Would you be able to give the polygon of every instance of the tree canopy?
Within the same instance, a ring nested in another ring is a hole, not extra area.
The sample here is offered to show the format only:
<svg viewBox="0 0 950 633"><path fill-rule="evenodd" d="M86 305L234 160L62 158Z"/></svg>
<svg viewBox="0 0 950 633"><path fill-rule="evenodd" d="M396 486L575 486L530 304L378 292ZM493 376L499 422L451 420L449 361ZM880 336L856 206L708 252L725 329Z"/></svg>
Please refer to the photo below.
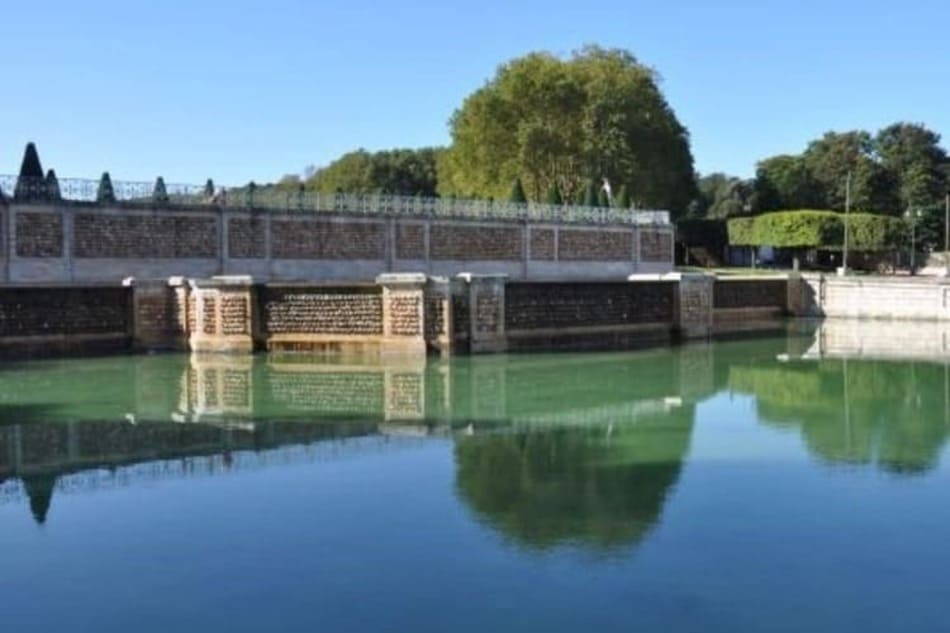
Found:
<svg viewBox="0 0 950 633"><path fill-rule="evenodd" d="M868 212L898 215L908 208L932 205L945 193L948 183L948 155L940 145L940 135L920 124L894 123L873 134L867 131L827 132L821 138L811 141L801 155L779 155L765 159L758 164L755 183L757 210L762 211L802 208L844 209L848 177L850 172L851 208Z"/></svg>
<svg viewBox="0 0 950 633"><path fill-rule="evenodd" d="M306 188L326 193L331 193L340 190L349 193L388 193L393 194L435 196L437 183L436 160L441 150L437 148L397 149L385 151L371 152L361 149L345 154L328 165L317 170L303 182ZM297 187L301 181L299 177L291 176L281 180L280 185ZM511 186L513 179L508 181L507 186Z"/></svg>
<svg viewBox="0 0 950 633"><path fill-rule="evenodd" d="M577 199L589 181L607 178L616 189L625 185L635 206L683 211L694 196L695 184L688 132L678 120L659 89L657 73L639 63L628 51L588 47L564 60L548 53L532 53L501 66L492 80L469 96L450 119L452 145L439 160L439 190L444 194L484 197L504 197L515 178L521 178L528 198L539 202L555 185L566 200Z"/></svg>

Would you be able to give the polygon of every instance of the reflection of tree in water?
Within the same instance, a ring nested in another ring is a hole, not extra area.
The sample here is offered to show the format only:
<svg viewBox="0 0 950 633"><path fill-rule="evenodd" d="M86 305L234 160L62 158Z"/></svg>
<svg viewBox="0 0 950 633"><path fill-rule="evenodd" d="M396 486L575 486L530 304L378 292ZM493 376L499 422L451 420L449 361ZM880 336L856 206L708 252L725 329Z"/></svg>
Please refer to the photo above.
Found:
<svg viewBox="0 0 950 633"><path fill-rule="evenodd" d="M30 508L35 521L39 524L44 524L49 510L57 477L54 475L45 474L41 475L24 477L23 481L24 487L29 499Z"/></svg>
<svg viewBox="0 0 950 633"><path fill-rule="evenodd" d="M947 394L950 378L944 365L848 360L824 360L816 364L771 365L755 367L733 366L729 383L733 389L755 394L761 418L769 424L800 427L805 442L814 454L829 461L859 464L876 464L882 469L896 473L920 473L935 467L949 430Z"/></svg>
<svg viewBox="0 0 950 633"><path fill-rule="evenodd" d="M688 448L692 422L692 408L682 408L664 416L638 419L635 423L619 425L611 431L603 427L569 428L476 435L458 439L455 451L457 467L457 488L460 496L485 521L520 544L543 548L574 542L599 548L609 548L637 543L645 536L658 519L669 491L678 479L681 463Z"/></svg>

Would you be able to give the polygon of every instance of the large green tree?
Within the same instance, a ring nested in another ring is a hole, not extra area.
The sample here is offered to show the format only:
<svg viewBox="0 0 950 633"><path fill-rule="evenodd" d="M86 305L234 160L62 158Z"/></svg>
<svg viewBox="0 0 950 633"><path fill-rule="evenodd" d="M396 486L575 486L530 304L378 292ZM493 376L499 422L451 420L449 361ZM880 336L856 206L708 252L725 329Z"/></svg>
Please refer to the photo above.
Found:
<svg viewBox="0 0 950 633"><path fill-rule="evenodd" d="M824 207L836 210L843 210L845 206L847 181L850 172L850 190L851 208L872 212L896 214L900 209L893 174L875 159L872 136L862 129L843 133L827 132L821 138L810 142L803 155L805 165L819 184L824 197Z"/></svg>
<svg viewBox="0 0 950 633"><path fill-rule="evenodd" d="M821 208L825 206L823 185L816 180L802 156L790 155L778 155L759 162L757 166L755 184L758 206L758 210L767 211L786 209Z"/></svg>
<svg viewBox="0 0 950 633"><path fill-rule="evenodd" d="M439 162L439 190L446 194L504 197L512 181L520 177L530 200L540 200L555 185L566 199L576 199L589 180L608 179L616 190L626 185L636 206L684 211L696 190L688 135L659 90L657 74L625 51L588 47L564 60L548 53L532 53L501 66L493 79L467 98L450 120L453 143Z"/></svg>
<svg viewBox="0 0 950 633"><path fill-rule="evenodd" d="M437 174L436 169L437 157L440 151L437 147L416 149L399 149L375 152L369 152L362 149L347 153L328 165L315 171L304 183L307 188L329 193L339 190L349 193L383 193L432 196L436 195ZM297 187L297 181L286 177L283 181L287 186Z"/></svg>
<svg viewBox="0 0 950 633"><path fill-rule="evenodd" d="M947 152L940 146L940 135L919 124L895 123L879 131L874 140L874 149L881 163L891 174L897 186L897 193L901 209L931 205L945 193L947 185L947 175L944 167L948 162Z"/></svg>

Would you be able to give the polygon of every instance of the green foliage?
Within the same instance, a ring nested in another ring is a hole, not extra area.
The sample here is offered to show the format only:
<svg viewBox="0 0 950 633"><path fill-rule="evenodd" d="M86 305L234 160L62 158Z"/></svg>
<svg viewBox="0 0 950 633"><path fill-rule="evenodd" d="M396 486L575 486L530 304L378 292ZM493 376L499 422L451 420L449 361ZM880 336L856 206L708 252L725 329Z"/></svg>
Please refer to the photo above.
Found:
<svg viewBox="0 0 950 633"><path fill-rule="evenodd" d="M752 183L744 180L721 173L712 173L700 178L698 182L698 194L695 200L690 204L689 215L695 217L726 218L744 214L756 210L755 189Z"/></svg>
<svg viewBox="0 0 950 633"><path fill-rule="evenodd" d="M317 170L305 182L306 188L326 193L342 190L351 193L385 193L407 195L421 193L425 196L436 196L437 164L442 150L434 148L417 149L398 149L371 153L362 149L345 154L325 167Z"/></svg>
<svg viewBox="0 0 950 633"><path fill-rule="evenodd" d="M160 175L157 179L153 189L152 198L153 203L160 205L168 204L169 198L164 180Z"/></svg>
<svg viewBox="0 0 950 633"><path fill-rule="evenodd" d="M555 184L566 199L577 199L592 176L634 189L642 206L682 212L694 195L695 186L688 135L658 88L656 75L627 52L589 47L564 60L548 53L532 53L501 66L493 79L468 97L450 120L453 143L439 162L439 190L444 193L502 196L513 179L520 176L529 198L537 201Z"/></svg>
<svg viewBox="0 0 950 633"><path fill-rule="evenodd" d="M57 177L54 170L50 168L46 175L45 181L46 193L49 200L54 201L62 200L61 193Z"/></svg>
<svg viewBox="0 0 950 633"><path fill-rule="evenodd" d="M622 185L619 190L616 201L615 206L622 209L629 209L631 206L631 199L627 185Z"/></svg>
<svg viewBox="0 0 950 633"><path fill-rule="evenodd" d="M874 137L868 131L830 132L809 143L802 155L780 155L763 160L758 165L755 184L759 208L763 211L802 208L824 208L842 211L845 207L847 185L849 173L851 208L869 212L899 215L907 208L932 205L941 198L948 184L948 155L939 145L940 136L922 125L897 123L880 130Z"/></svg>
<svg viewBox="0 0 950 633"><path fill-rule="evenodd" d="M818 248L828 250L837 250L843 247L845 220L844 214L831 211L801 210L774 212L752 217L728 219L728 238L731 245L753 246L768 245L783 248ZM849 247L856 251L884 251L897 247L903 239L904 227L900 219L888 216L863 213L850 213L847 218L849 241Z"/></svg>
<svg viewBox="0 0 950 633"><path fill-rule="evenodd" d="M111 178L108 172L104 172L101 177L97 190L96 201L101 204L115 203L116 199Z"/></svg>
<svg viewBox="0 0 950 633"><path fill-rule="evenodd" d="M849 248L858 251L886 251L897 247L904 241L906 226L899 218L865 213L850 213L847 220L849 244Z"/></svg>
<svg viewBox="0 0 950 633"><path fill-rule="evenodd" d="M30 142L26 146L14 192L14 199L18 201L30 201L45 200L47 196L44 178L44 174L37 151L34 144Z"/></svg>
<svg viewBox="0 0 950 633"><path fill-rule="evenodd" d="M728 242L732 245L739 246L754 246L759 245L754 232L756 217L736 217L728 220L727 225Z"/></svg>
<svg viewBox="0 0 950 633"><path fill-rule="evenodd" d="M579 201L582 205L590 207L596 207L598 204L597 200L598 196L596 184L592 181L588 181L586 186L583 191L583 198Z"/></svg>
<svg viewBox="0 0 950 633"><path fill-rule="evenodd" d="M509 201L515 203L526 203L527 199L520 178L515 180L509 196Z"/></svg>
<svg viewBox="0 0 950 633"><path fill-rule="evenodd" d="M606 208L610 207L610 199L605 189L601 188L598 190L597 206L601 207Z"/></svg>
<svg viewBox="0 0 950 633"><path fill-rule="evenodd" d="M780 155L758 162L754 186L760 211L803 208L819 208L824 206L823 186L813 177L802 156Z"/></svg>
<svg viewBox="0 0 950 633"><path fill-rule="evenodd" d="M204 197L208 199L212 198L215 194L215 186L212 179L208 178L204 187Z"/></svg>
<svg viewBox="0 0 950 633"><path fill-rule="evenodd" d="M563 200L560 191L555 183L548 191L546 197L545 202L550 205L563 205Z"/></svg>

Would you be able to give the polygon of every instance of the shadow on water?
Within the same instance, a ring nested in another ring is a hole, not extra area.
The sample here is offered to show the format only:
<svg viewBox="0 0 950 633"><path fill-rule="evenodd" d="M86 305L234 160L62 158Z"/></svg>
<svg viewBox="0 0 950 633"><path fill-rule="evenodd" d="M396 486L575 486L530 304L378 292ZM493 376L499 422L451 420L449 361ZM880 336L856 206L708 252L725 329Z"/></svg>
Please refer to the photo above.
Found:
<svg viewBox="0 0 950 633"><path fill-rule="evenodd" d="M541 549L574 544L598 550L635 546L651 532L678 480L690 447L696 406L720 392L752 394L762 424L799 428L807 448L821 459L836 463L870 465L898 474L923 473L936 465L950 429L950 372L945 365L926 361L844 360L813 352L819 332L755 341L746 340L631 353L502 356L454 359L450 362L314 362L308 358L164 356L124 357L25 364L0 379L0 501L26 498L37 523L49 520L51 499L58 494L108 487L118 474L130 486L161 472L162 477L184 477L198 471L213 475L230 472L258 454L304 447L352 445L359 452L372 440L386 451L408 438L440 437L452 441L456 468L455 493L477 519L521 547Z"/></svg>

